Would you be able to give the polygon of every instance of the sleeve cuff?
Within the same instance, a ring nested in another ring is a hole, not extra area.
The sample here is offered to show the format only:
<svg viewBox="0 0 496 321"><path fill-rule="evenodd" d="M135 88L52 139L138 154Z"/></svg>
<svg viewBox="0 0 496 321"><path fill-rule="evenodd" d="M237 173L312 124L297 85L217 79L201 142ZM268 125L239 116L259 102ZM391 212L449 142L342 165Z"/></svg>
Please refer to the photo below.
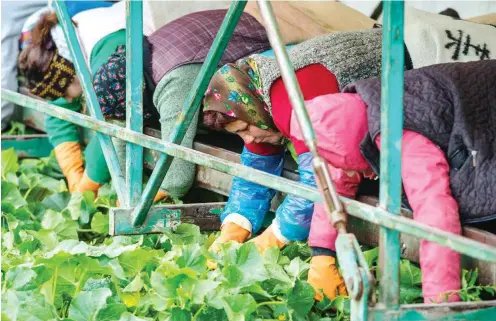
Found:
<svg viewBox="0 0 496 321"><path fill-rule="evenodd" d="M237 225L250 232L251 234L252 230L252 225L250 221L247 218L240 214L236 213L231 213L225 217L222 223L222 226L227 223L233 223Z"/></svg>
<svg viewBox="0 0 496 321"><path fill-rule="evenodd" d="M290 243L290 242L287 238L283 236L280 229L280 225L278 219L276 219L278 218L274 219L271 225L273 233L277 240L286 245Z"/></svg>

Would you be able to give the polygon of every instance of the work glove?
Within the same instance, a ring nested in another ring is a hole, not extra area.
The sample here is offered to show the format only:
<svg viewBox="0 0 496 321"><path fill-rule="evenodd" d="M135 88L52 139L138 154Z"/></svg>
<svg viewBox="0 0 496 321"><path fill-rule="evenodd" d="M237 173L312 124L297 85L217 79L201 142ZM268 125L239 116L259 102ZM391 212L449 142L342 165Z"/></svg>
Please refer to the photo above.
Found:
<svg viewBox="0 0 496 321"><path fill-rule="evenodd" d="M335 264L337 260L332 256L323 255L321 256L313 256L311 260L311 264L308 276L308 282L316 291L315 299L319 301L323 299L322 293L330 299L334 299L337 295L346 296L347 292L344 280L339 273L339 271Z"/></svg>
<svg viewBox="0 0 496 321"><path fill-rule="evenodd" d="M67 181L68 187L70 193L74 192L79 184L83 176L84 168L82 156L82 150L81 146L79 142L65 142L56 146L54 150L55 152L55 156L62 171Z"/></svg>
<svg viewBox="0 0 496 321"><path fill-rule="evenodd" d="M262 253L267 249L275 246L281 249L288 243L283 240L280 240L280 236L279 238L273 231L278 229L272 225L271 225L260 235L256 237L252 240L257 247L260 253Z"/></svg>
<svg viewBox="0 0 496 321"><path fill-rule="evenodd" d="M84 171L84 173L78 186L77 187L76 192L78 192L82 193L86 191L90 191L94 193L96 199L98 192L99 188L103 185L99 183L94 181L88 176L86 171Z"/></svg>

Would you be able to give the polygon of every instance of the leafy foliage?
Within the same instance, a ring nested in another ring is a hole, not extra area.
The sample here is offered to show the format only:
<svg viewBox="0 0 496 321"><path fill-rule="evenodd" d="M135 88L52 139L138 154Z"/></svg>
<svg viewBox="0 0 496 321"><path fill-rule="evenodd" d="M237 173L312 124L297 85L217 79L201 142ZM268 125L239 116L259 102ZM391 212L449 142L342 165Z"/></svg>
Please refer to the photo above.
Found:
<svg viewBox="0 0 496 321"><path fill-rule="evenodd" d="M166 231L159 235L108 237L108 209L115 205L116 196L108 185L102 188L97 200L90 194L69 194L53 156L43 159L18 161L13 150L2 151L2 293L2 320L19 321L29 320L120 321L260 320L264 319L287 320L347 320L349 316L349 298L339 297L333 301L325 300L317 304L313 301L314 289L307 283L309 248L303 243L294 243L282 251L271 249L260 255L253 243L239 244L231 243L223 245L219 254L211 254L207 250L214 237L200 233L198 226L183 224L175 231ZM402 261L401 270L402 302L415 301L421 296L419 269L407 261ZM474 274L463 274L468 280L462 294L472 301L478 294ZM366 259L373 266L377 259L377 250L365 251ZM219 267L213 271L207 269L207 258L216 261Z"/></svg>

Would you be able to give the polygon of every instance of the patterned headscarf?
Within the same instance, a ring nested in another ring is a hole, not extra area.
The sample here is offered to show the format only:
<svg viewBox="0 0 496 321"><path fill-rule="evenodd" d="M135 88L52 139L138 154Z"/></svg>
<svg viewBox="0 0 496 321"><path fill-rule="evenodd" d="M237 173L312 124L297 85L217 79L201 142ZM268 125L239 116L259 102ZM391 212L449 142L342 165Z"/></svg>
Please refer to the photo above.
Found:
<svg viewBox="0 0 496 321"><path fill-rule="evenodd" d="M126 120L126 49L124 45L119 45L116 50L103 65L99 68L94 77L93 84L102 113L104 117L109 119ZM148 111L144 110L144 119L148 119L152 116Z"/></svg>
<svg viewBox="0 0 496 321"><path fill-rule="evenodd" d="M205 94L203 111L216 111L258 127L262 129L276 129L266 103L263 98L260 83L260 78L254 61L249 58L239 60L234 64L230 63L225 65L218 70L213 77Z"/></svg>
<svg viewBox="0 0 496 321"><path fill-rule="evenodd" d="M68 88L71 84L75 76L75 72L74 65L69 61L58 54L58 51L56 51L51 61L47 71L44 75L42 80L33 84L30 90L32 94L44 99L53 100L64 96Z"/></svg>

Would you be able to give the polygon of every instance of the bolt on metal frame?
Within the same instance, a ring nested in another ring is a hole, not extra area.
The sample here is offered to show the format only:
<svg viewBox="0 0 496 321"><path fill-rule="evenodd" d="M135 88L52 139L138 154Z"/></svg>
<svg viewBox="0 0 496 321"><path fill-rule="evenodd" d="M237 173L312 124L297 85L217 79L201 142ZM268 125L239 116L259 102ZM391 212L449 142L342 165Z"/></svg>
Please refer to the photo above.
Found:
<svg viewBox="0 0 496 321"><path fill-rule="evenodd" d="M201 99L227 45L247 2L235 0L229 9L170 138L170 143L143 134L142 107L143 66L139 62L143 58L142 45L142 1L127 0L127 66L127 129L122 128L105 122L98 104L86 63L64 1L54 1L56 10L74 59L74 63L86 97L91 117L64 109L17 93L2 89L2 98L96 131L98 135L120 201L124 208L111 210L112 230L117 234L149 233L158 231L170 221L179 219L175 212L149 210L154 196L169 167L173 157L179 158L264 185L285 193L295 194L313 201L330 201L328 211L335 224L341 220L339 216L333 215L341 206L333 191L332 182L326 181L324 168L321 172L324 178L318 182L324 197L316 189L187 148L179 145L201 103ZM401 180L401 152L404 51L403 42L403 1L384 1L381 124L382 129L380 207L374 207L341 197L344 209L347 213L380 226L380 302L374 307L370 307L370 300L374 297L373 280L354 234L347 234L343 225L336 244L337 251L351 299L351 320L488 320L496 314L496 302L468 303L430 305L399 305L399 270L400 250L399 233L405 233L440 244L472 257L496 263L496 248L430 227L400 216ZM280 37L276 21L269 0L260 0L259 5L267 27L268 36L281 69L283 79L311 150L316 151L316 141L294 73L292 66ZM142 175L143 147L161 152L162 156L142 194ZM126 178L122 174L110 136L127 141ZM322 164L316 163L316 171ZM315 151L314 158L319 156Z"/></svg>

